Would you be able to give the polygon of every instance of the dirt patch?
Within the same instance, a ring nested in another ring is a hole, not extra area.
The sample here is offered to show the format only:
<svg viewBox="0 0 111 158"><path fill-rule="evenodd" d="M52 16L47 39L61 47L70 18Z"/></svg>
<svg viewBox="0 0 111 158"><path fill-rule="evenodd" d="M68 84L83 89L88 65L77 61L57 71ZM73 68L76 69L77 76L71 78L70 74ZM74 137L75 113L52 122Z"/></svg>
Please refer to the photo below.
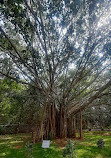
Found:
<svg viewBox="0 0 111 158"><path fill-rule="evenodd" d="M55 141L54 139L54 143L61 147L64 147L67 143L67 139L56 139Z"/></svg>
<svg viewBox="0 0 111 158"><path fill-rule="evenodd" d="M101 134L104 136L111 136L111 133L103 133L105 134Z"/></svg>
<svg viewBox="0 0 111 158"><path fill-rule="evenodd" d="M75 140L79 141L83 141L83 139L77 138L66 138L62 139L55 139L54 142L56 144L60 147L63 148L66 146L68 140L77 141Z"/></svg>
<svg viewBox="0 0 111 158"><path fill-rule="evenodd" d="M16 146L13 148L18 149L22 148L22 146Z"/></svg>

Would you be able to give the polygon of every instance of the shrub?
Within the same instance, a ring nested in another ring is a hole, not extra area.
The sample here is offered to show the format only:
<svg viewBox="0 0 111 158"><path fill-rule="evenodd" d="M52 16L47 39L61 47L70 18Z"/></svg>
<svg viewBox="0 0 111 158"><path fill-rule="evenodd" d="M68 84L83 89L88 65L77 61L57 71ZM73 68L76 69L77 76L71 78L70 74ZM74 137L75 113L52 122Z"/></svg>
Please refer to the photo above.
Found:
<svg viewBox="0 0 111 158"><path fill-rule="evenodd" d="M70 140L68 140L67 144L64 150L63 151L63 157L70 158L76 158L75 149L75 142L73 142Z"/></svg>
<svg viewBox="0 0 111 158"><path fill-rule="evenodd" d="M97 143L98 148L102 149L104 147L104 143L103 139L99 139Z"/></svg>
<svg viewBox="0 0 111 158"><path fill-rule="evenodd" d="M26 157L29 158L33 158L32 153L32 143L31 143L28 141L25 145Z"/></svg>

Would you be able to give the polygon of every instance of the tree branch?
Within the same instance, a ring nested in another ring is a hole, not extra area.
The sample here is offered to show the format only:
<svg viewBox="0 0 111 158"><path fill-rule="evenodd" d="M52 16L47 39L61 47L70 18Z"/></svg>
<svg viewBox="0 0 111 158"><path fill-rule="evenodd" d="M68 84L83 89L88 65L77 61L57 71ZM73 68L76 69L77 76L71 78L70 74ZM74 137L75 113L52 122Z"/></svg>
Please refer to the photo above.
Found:
<svg viewBox="0 0 111 158"><path fill-rule="evenodd" d="M78 110L83 110L88 106L96 99L100 96L100 94L110 86L111 86L111 79L109 82L101 87L96 94L95 94L90 98L89 98L87 102L82 104L83 105L80 104L79 106L71 108L73 109L71 111L70 109L69 115L73 113L74 114L78 112L80 111Z"/></svg>

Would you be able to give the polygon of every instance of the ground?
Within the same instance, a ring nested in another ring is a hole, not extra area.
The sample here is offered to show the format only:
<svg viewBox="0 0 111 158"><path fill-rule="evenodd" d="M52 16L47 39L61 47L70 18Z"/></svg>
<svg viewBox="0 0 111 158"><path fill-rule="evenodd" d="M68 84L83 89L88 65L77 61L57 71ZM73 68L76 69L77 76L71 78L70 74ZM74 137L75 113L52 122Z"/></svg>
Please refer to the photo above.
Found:
<svg viewBox="0 0 111 158"><path fill-rule="evenodd" d="M32 145L32 154L30 151L31 148L28 148L26 147L27 141L31 141L30 136L30 134L19 134L17 135L1 135L0 138L0 158L28 158L28 157L30 153L33 155L33 158L63 158L62 153L65 146L67 142L67 139L57 139L52 141L49 149L42 149L41 147L41 143L39 143ZM77 158L111 158L111 132L104 132L106 131L98 132L94 132L89 131L91 132L86 132L84 133L84 137L82 140L76 139L77 140L72 139L75 141L76 141L76 154ZM96 144L98 140L98 139L102 138L104 140L105 144L105 145L102 151L100 148L99 150ZM29 154L28 153L29 150Z"/></svg>

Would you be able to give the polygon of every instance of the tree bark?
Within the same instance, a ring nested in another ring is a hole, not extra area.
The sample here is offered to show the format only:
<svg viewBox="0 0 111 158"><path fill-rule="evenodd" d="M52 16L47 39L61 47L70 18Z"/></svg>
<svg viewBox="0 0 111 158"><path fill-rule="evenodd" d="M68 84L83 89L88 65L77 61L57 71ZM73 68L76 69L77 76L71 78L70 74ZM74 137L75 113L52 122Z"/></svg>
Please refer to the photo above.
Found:
<svg viewBox="0 0 111 158"><path fill-rule="evenodd" d="M40 132L39 136L38 141L42 139L43 139L43 124L45 113L46 113L47 103L45 101L43 112L41 121Z"/></svg>
<svg viewBox="0 0 111 158"><path fill-rule="evenodd" d="M83 136L82 135L82 112L81 109L79 115L80 113L80 117L79 122L80 120L79 124L80 122L80 138L81 140Z"/></svg>

